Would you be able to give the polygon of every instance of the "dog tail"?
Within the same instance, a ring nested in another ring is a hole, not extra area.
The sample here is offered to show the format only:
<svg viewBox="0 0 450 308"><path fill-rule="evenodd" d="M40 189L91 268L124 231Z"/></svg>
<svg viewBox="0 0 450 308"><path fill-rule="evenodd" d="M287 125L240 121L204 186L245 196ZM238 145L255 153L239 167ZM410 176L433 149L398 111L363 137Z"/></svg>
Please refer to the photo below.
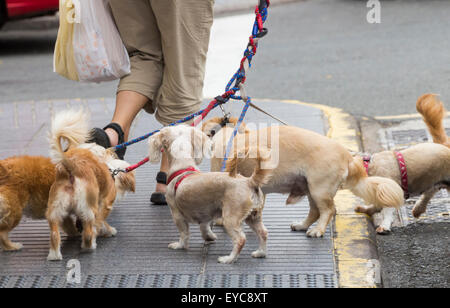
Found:
<svg viewBox="0 0 450 308"><path fill-rule="evenodd" d="M444 127L443 122L446 112L444 105L438 98L436 94L425 94L418 99L416 106L417 111L422 115L425 122L433 138L433 141L436 143L445 145L450 148L450 139L447 135Z"/></svg>
<svg viewBox="0 0 450 308"><path fill-rule="evenodd" d="M347 181L347 187L357 196L363 199L367 204L371 204L381 211L382 208L391 207L398 208L405 204L403 189L396 182L391 179L382 177L369 177L367 174L363 164L362 157L356 156L350 161L349 165Z"/></svg>
<svg viewBox="0 0 450 308"><path fill-rule="evenodd" d="M80 145L86 142L89 136L88 115L81 109L77 111L73 110L62 111L54 117L51 125L51 129L49 137L50 149L50 156L53 163L57 164L63 162L65 158L64 152ZM67 144L67 149L64 151L62 143L64 140Z"/></svg>
<svg viewBox="0 0 450 308"><path fill-rule="evenodd" d="M251 185L255 187L260 187L268 183L272 175L272 170L269 166L269 162L271 161L270 152L268 149L260 147L247 147L243 152L239 153L234 157L228 161L226 170L228 171L230 176L235 177L238 170L238 166L239 162L246 160L253 160L255 163L255 167L254 171L252 175L249 179Z"/></svg>

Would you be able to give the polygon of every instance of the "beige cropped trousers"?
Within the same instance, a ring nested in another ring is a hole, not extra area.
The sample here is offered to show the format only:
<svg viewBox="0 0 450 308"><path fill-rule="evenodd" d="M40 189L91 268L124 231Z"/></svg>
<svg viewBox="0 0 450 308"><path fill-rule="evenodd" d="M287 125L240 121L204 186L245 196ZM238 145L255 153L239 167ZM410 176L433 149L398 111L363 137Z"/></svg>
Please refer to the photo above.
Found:
<svg viewBox="0 0 450 308"><path fill-rule="evenodd" d="M214 0L110 0L113 15L123 41L129 54L131 62L131 73L120 80L118 91L134 91L147 97L149 102L144 109L150 113L154 113L159 122L166 125L198 111L201 105L207 52L209 43L210 31L213 20L213 10Z"/></svg>

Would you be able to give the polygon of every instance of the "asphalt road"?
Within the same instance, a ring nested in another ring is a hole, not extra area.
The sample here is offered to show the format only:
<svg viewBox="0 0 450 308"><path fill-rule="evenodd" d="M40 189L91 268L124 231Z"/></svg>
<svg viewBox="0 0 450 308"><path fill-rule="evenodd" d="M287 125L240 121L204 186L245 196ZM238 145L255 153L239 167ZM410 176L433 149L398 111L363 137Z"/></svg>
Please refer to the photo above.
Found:
<svg viewBox="0 0 450 308"><path fill-rule="evenodd" d="M413 113L415 100L423 92L435 92L441 94L445 102L450 102L450 52L450 21L448 17L450 2L443 0L414 0L382 1L381 24L368 24L366 20L366 1L344 0L308 0L271 7L268 25L270 33L260 45L260 50L248 79L248 93L258 98L294 99L340 107L353 114L373 116ZM78 97L85 98L110 97L114 95L116 82L97 85L72 83L52 73L52 53L56 30L40 31L18 31L0 32L0 102L68 98Z"/></svg>

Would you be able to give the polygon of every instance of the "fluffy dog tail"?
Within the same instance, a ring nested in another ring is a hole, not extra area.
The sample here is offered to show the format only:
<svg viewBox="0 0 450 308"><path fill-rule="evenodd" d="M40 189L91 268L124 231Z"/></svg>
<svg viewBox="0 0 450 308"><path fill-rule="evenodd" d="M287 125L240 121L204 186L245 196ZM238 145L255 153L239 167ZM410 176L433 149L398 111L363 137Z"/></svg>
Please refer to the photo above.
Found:
<svg viewBox="0 0 450 308"><path fill-rule="evenodd" d="M371 204L381 211L382 208L391 207L398 208L405 204L403 189L392 179L381 177L368 177L361 157L356 156L349 164L347 183L347 187L357 196L363 199L367 204Z"/></svg>
<svg viewBox="0 0 450 308"><path fill-rule="evenodd" d="M235 177L237 173L238 169L238 164L244 160L253 160L256 166L252 175L249 179L251 185L255 187L260 187L268 183L272 175L272 169L268 168L271 160L270 154L269 150L265 148L253 147L247 147L243 152L239 153L234 157L228 161L227 166L227 170L230 176Z"/></svg>
<svg viewBox="0 0 450 308"><path fill-rule="evenodd" d="M64 152L85 143L89 136L88 115L81 109L77 111L73 110L62 111L53 118L49 139L50 147L50 155L52 162L56 164L61 163L64 159ZM64 140L67 144L67 149L64 151L62 143Z"/></svg>
<svg viewBox="0 0 450 308"><path fill-rule="evenodd" d="M446 112L445 108L442 102L438 99L437 95L433 94L425 94L418 99L416 106L417 111L422 115L425 122L433 138L433 141L436 143L445 145L450 148L450 139L447 135L444 127L443 122Z"/></svg>

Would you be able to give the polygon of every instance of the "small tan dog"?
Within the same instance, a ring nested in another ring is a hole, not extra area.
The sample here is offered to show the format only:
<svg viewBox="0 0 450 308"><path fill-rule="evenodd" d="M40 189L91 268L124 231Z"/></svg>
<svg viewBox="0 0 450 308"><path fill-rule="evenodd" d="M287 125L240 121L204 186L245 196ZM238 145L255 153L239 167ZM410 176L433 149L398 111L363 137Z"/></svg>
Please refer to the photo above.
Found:
<svg viewBox="0 0 450 308"><path fill-rule="evenodd" d="M96 236L112 237L118 232L106 222L118 194L123 194L127 191L135 191L134 173L120 174L117 180L112 177L110 169L127 167L128 164L115 158L113 153L95 144L88 144L80 145L80 140L84 141L88 139L89 135L87 116L83 111L74 112L70 110L59 114L53 119L50 141L52 162L56 165L56 172L55 181L50 190L46 216L49 223L51 235L51 245L48 260L61 260L59 227L67 219L74 215L81 220L83 226L82 239L82 249L89 250L96 250ZM62 141L66 141L68 145L67 151L63 151Z"/></svg>
<svg viewBox="0 0 450 308"><path fill-rule="evenodd" d="M189 223L198 223L204 240L213 242L217 236L211 231L211 224L213 220L222 217L225 230L232 239L233 243L233 249L230 255L218 258L219 263L232 263L237 259L246 241L246 239L241 226L244 220L258 236L260 244L259 249L252 253L252 257L261 258L266 257L266 249L267 231L262 222L262 215L265 199L260 187L268 181L271 172L260 167L266 160L259 155L257 166L250 178L237 175L233 172L229 175L221 172L201 173L197 170L197 165L201 163L204 156L210 155L211 149L211 141L201 130L184 125L164 128L161 132L151 137L149 143L150 161L159 163L162 149L168 154L170 169L166 198L171 210L174 221L180 233L180 240L169 245L169 249L187 249L189 237ZM257 153L262 154L262 150ZM233 165L234 161L229 162Z"/></svg>
<svg viewBox="0 0 450 308"><path fill-rule="evenodd" d="M19 250L24 246L19 243L14 243L10 241L8 235L20 222L23 215L27 216L33 219L45 219L45 214L47 207L49 192L51 186L55 180L55 172L54 165L49 158L28 156L22 156L20 157L13 157L0 161L0 242L1 246L4 251L14 251ZM73 222L65 220L63 226L66 233L72 233L74 229Z"/></svg>
<svg viewBox="0 0 450 308"><path fill-rule="evenodd" d="M397 183L390 179L379 177L367 177L361 157L353 157L343 146L328 138L313 132L296 127L284 126L277 126L254 131L247 130L244 126L244 133L236 136L233 144L238 145L237 152L256 143L258 146L270 148L273 155L277 155L279 163L270 179L262 188L264 194L273 193L289 194L286 204L294 204L300 201L303 197L307 196L310 204L310 212L305 221L291 224L292 231L307 231L307 235L311 237L323 237L328 224L335 213L334 197L339 189L348 188L356 195L364 199L367 204L373 204L376 208L393 207L399 207L404 204L403 191ZM206 122L203 126L205 132L213 137L215 153L211 161L211 171L219 171L223 161L222 155L234 128L227 125L220 129L221 118L215 118ZM253 159L239 159L238 172L245 176L250 176L255 164ZM314 227L310 228L317 220L318 224ZM215 130L214 134L209 133L211 129Z"/></svg>
<svg viewBox="0 0 450 308"><path fill-rule="evenodd" d="M431 94L427 94L420 97L417 102L417 109L422 115L429 129L435 143L424 143L413 146L400 152L403 156L406 163L408 184L406 191L410 196L421 195L421 197L416 203L412 212L414 217L418 218L426 211L427 205L436 193L441 189L450 189L450 142L443 125L443 121L446 112L442 102L437 99L436 95ZM400 184L402 179L399 167L399 163L393 151L385 151L372 155L368 169L369 176L381 176L388 177ZM394 219L394 211L387 209L382 210L383 221L377 229L377 233L384 234L389 232ZM372 215L380 210L373 207L360 206L355 209L355 211Z"/></svg>

